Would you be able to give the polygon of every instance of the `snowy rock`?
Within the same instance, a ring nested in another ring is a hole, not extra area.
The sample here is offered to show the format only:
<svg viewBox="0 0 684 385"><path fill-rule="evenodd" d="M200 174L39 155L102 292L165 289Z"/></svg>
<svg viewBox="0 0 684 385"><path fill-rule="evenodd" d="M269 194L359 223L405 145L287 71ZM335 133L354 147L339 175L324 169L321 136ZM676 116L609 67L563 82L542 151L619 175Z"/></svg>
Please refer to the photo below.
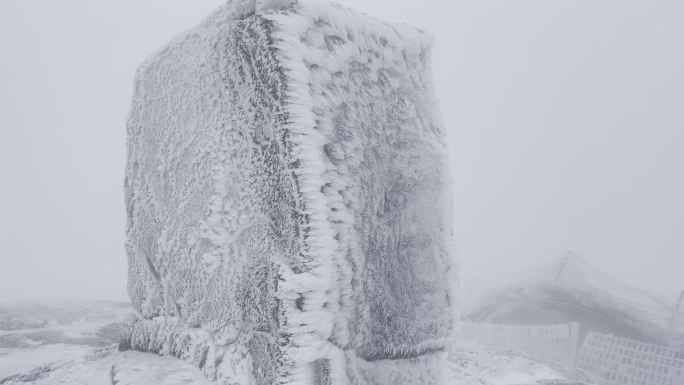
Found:
<svg viewBox="0 0 684 385"><path fill-rule="evenodd" d="M139 68L128 126L128 160L125 180L130 297L140 316L127 322L122 347L174 355L198 366L209 378L223 384L441 384L455 318L456 265L453 258L446 146L430 72L431 37L407 26L387 24L337 5L308 1L263 1L230 1L199 26L174 40Z"/></svg>

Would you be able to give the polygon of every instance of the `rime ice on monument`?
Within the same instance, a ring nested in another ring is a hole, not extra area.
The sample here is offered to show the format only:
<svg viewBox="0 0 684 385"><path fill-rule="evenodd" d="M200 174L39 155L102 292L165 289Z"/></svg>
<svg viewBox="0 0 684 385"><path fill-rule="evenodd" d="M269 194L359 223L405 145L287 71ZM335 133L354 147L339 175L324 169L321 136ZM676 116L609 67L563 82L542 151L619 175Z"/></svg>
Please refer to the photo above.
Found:
<svg viewBox="0 0 684 385"><path fill-rule="evenodd" d="M407 26L387 24L337 5L304 0L229 2L200 25L176 38L139 68L128 126L126 188L129 294L140 315L126 323L123 347L173 355L195 364L219 384L336 384L421 385L442 384L441 372L454 325L455 267L453 262L446 148L430 73L431 37Z"/></svg>

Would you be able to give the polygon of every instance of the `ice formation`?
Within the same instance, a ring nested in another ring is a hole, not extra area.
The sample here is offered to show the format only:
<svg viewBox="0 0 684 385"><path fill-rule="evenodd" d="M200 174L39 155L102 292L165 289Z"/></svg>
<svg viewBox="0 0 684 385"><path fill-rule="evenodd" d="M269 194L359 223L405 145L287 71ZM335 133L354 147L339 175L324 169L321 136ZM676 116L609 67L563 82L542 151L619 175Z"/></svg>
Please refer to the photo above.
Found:
<svg viewBox="0 0 684 385"><path fill-rule="evenodd" d="M443 371L454 324L456 266L453 257L446 147L430 73L431 36L406 26L388 24L337 5L312 1L251 1L230 1L200 25L178 37L139 67L128 126L126 188L129 293L139 315L126 323L122 347L174 355L197 365L209 378L223 384L367 384L426 385L443 383Z"/></svg>

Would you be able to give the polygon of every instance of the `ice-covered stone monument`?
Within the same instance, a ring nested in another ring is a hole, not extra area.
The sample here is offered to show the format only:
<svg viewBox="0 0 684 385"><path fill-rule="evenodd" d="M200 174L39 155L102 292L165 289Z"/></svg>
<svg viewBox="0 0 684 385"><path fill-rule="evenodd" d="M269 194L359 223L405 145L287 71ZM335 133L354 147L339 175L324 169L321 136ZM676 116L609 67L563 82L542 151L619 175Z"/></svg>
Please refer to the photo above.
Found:
<svg viewBox="0 0 684 385"><path fill-rule="evenodd" d="M441 373L454 324L456 269L453 257L446 147L430 73L431 38L423 32L401 25L387 24L340 6L314 1L255 1L229 2L200 25L176 38L139 68L128 128L128 157L125 183L130 296L139 314L125 325L122 347L177 356L196 365L219 384L337 384L426 385L442 383Z"/></svg>

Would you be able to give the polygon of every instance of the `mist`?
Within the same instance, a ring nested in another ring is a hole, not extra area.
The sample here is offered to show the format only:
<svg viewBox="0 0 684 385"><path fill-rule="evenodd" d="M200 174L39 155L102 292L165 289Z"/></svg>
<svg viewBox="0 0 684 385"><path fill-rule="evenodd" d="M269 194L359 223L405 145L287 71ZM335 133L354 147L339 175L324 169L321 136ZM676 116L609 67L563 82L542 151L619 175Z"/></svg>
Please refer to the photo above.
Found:
<svg viewBox="0 0 684 385"><path fill-rule="evenodd" d="M603 271L627 283L674 300L684 287L684 246L680 240L684 230L684 109L684 25L684 4L676 1L411 1L348 1L343 3L389 21L403 22L429 30L436 38L433 55L434 79L449 137L453 179L455 233L463 286L487 285L574 251ZM125 127L136 66L176 34L195 25L224 1L141 1L96 2L69 0L31 2L7 0L0 3L0 44L3 48L0 64L0 128L0 171L3 177L0 192L0 301L58 298L127 300L124 243L123 171L125 160Z"/></svg>

